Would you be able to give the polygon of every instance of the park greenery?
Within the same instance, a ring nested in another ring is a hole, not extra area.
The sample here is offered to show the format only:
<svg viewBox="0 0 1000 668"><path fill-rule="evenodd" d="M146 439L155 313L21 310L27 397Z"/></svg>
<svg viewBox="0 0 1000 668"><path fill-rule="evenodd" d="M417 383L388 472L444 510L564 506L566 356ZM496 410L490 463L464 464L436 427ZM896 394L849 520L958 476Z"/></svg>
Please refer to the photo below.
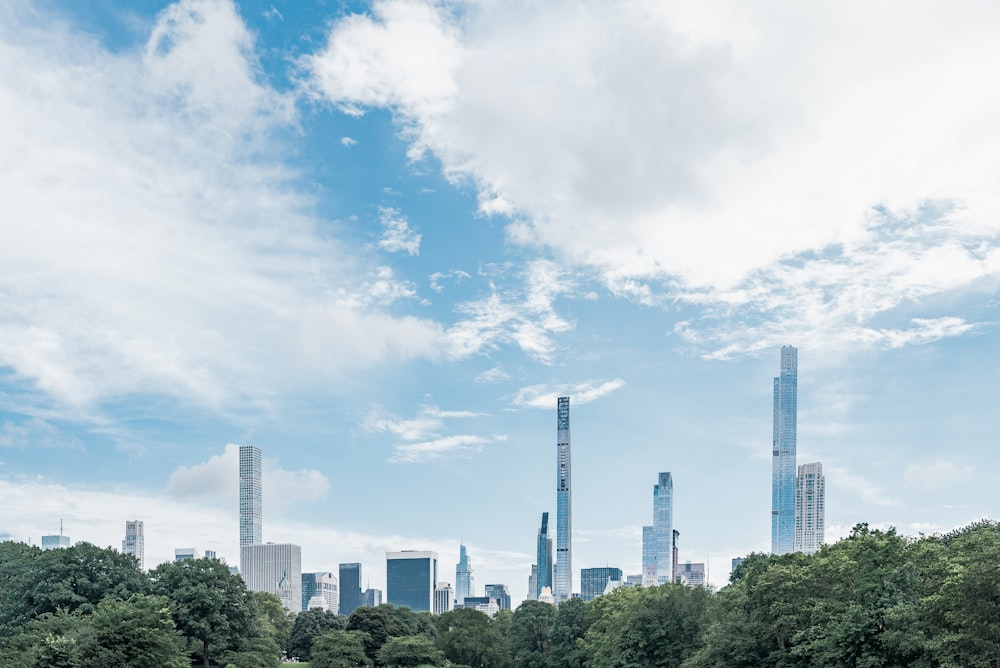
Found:
<svg viewBox="0 0 1000 668"><path fill-rule="evenodd" d="M44 552L17 542L0 542L0 665L16 668L130 668L210 666L248 668L279 666L282 656L296 657L311 668L595 668L888 667L943 668L1000 666L1000 524L983 522L950 533L912 539L859 524L846 538L811 555L748 555L720 591L669 584L653 587L622 587L588 602L576 598L558 606L531 600L491 618L477 611L463 608L437 616L388 605L358 608L348 618L317 609L290 616L270 594L252 593L220 562L204 559L164 564L144 575L132 557L88 544Z"/></svg>

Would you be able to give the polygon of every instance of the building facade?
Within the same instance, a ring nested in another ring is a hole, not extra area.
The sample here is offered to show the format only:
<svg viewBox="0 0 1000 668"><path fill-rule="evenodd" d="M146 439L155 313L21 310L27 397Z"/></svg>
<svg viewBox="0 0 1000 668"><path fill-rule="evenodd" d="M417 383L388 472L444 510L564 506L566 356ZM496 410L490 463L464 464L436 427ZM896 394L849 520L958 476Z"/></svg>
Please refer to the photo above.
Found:
<svg viewBox="0 0 1000 668"><path fill-rule="evenodd" d="M41 548L43 551L53 549L66 548L70 547L71 543L70 537L62 534L57 535L43 535L41 538Z"/></svg>
<svg viewBox="0 0 1000 668"><path fill-rule="evenodd" d="M469 556L465 544L460 544L460 558L456 566L455 605L462 605L466 597L475 596L475 590L474 577L471 564L471 560Z"/></svg>
<svg viewBox="0 0 1000 668"><path fill-rule="evenodd" d="M193 560L202 558L200 553L195 547L186 547L184 548L176 548L174 561Z"/></svg>
<svg viewBox="0 0 1000 668"><path fill-rule="evenodd" d="M706 572L704 563L698 563L686 562L678 566L679 583L689 586L704 586L706 582Z"/></svg>
<svg viewBox="0 0 1000 668"><path fill-rule="evenodd" d="M312 573L303 573L301 577L302 587L302 610L318 607L336 614L339 612L339 602L338 579L332 572L314 572Z"/></svg>
<svg viewBox="0 0 1000 668"><path fill-rule="evenodd" d="M458 607L473 609L477 610L491 617L495 617L500 609L496 601L488 596L480 597L467 597L464 604Z"/></svg>
<svg viewBox="0 0 1000 668"><path fill-rule="evenodd" d="M553 595L557 603L567 600L572 597L572 502L570 410L570 397L558 397L557 402L557 491L556 563L553 577L554 581Z"/></svg>
<svg viewBox="0 0 1000 668"><path fill-rule="evenodd" d="M656 546L655 533L653 525L642 526L642 583L645 587L657 585Z"/></svg>
<svg viewBox="0 0 1000 668"><path fill-rule="evenodd" d="M241 446L239 448L239 492L240 514L240 546L262 543L262 458L260 449L255 446Z"/></svg>
<svg viewBox="0 0 1000 668"><path fill-rule="evenodd" d="M398 606L405 606L416 612L424 611L433 612L434 597L437 581L438 556L436 552L407 550L386 553L387 571L387 603Z"/></svg>
<svg viewBox="0 0 1000 668"><path fill-rule="evenodd" d="M132 555L138 562L140 570L145 570L144 563L144 530L142 521L134 520L127 520L125 523L125 534L122 544L122 553Z"/></svg>
<svg viewBox="0 0 1000 668"><path fill-rule="evenodd" d="M383 594L382 590L373 588L367 588L362 594L362 605L370 607L375 607L383 604Z"/></svg>
<svg viewBox="0 0 1000 668"><path fill-rule="evenodd" d="M288 611L297 613L302 610L302 592L301 549L299 545L287 544L264 543L240 546L241 575L249 590L270 593L276 595Z"/></svg>
<svg viewBox="0 0 1000 668"><path fill-rule="evenodd" d="M672 555L673 549L673 487L672 476L670 472L659 472L658 483L654 485L653 496L653 528L655 548L656 583L661 584L673 581Z"/></svg>
<svg viewBox="0 0 1000 668"><path fill-rule="evenodd" d="M537 599L542 587L553 587L553 543L549 533L548 525L549 513L543 512L537 538L536 551L536 564L537 568L535 586L529 593L533 599Z"/></svg>
<svg viewBox="0 0 1000 668"><path fill-rule="evenodd" d="M540 589L538 585L538 564L532 564L528 582L527 596L525 600L537 600Z"/></svg>
<svg viewBox="0 0 1000 668"><path fill-rule="evenodd" d="M799 465L796 480L795 497L794 550L808 554L814 554L823 543L825 527L825 479L822 468L822 464L817 462Z"/></svg>
<svg viewBox="0 0 1000 668"><path fill-rule="evenodd" d="M785 554L794 550L794 530L797 424L797 348L785 345L781 350L779 377L773 378L773 415L771 553L777 555Z"/></svg>
<svg viewBox="0 0 1000 668"><path fill-rule="evenodd" d="M603 594L608 586L609 582L621 582L623 578L623 573L621 569L612 567L595 568L581 569L581 581L580 592L582 600L589 601Z"/></svg>
<svg viewBox="0 0 1000 668"><path fill-rule="evenodd" d="M454 610L454 591L450 583L444 582L438 582L434 594L434 614L439 615Z"/></svg>
<svg viewBox="0 0 1000 668"><path fill-rule="evenodd" d="M485 587L485 596L495 600L500 610L511 610L511 597L507 586L503 584L487 584Z"/></svg>
<svg viewBox="0 0 1000 668"><path fill-rule="evenodd" d="M340 563L339 568L339 614L348 616L357 608L363 606L361 585L362 577L362 565L358 563Z"/></svg>

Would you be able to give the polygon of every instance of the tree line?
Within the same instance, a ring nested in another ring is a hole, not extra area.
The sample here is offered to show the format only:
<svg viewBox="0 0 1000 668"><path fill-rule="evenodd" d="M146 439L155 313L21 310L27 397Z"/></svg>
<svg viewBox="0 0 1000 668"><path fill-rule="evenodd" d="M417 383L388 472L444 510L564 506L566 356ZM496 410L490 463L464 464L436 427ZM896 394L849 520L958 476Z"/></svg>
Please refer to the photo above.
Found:
<svg viewBox="0 0 1000 668"><path fill-rule="evenodd" d="M348 618L317 609L289 616L274 596L247 591L241 579L219 562L203 559L168 563L143 575L133 557L86 544L44 552L20 543L0 543L0 665L16 668L179 668L194 665L251 668L276 667L283 654L309 663L310 668L398 667L511 668L759 668L911 666L917 668L1000 667L1000 524L985 521L948 534L911 539L858 524L848 537L811 555L748 555L720 591L670 584L653 587L623 587L586 603L576 598L557 606L532 600L492 618L468 608L437 615L387 605L357 608Z"/></svg>

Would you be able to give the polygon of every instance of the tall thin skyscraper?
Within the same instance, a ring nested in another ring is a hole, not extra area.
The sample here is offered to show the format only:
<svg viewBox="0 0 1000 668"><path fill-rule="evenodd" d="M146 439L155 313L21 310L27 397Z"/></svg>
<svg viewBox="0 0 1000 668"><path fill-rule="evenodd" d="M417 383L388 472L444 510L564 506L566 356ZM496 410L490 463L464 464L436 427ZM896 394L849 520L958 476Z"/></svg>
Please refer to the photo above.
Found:
<svg viewBox="0 0 1000 668"><path fill-rule="evenodd" d="M552 541L548 529L549 512L543 512L541 523L538 533L536 551L537 571L534 591L529 592L532 598L537 600L542 588L546 587L553 588L553 566Z"/></svg>
<svg viewBox="0 0 1000 668"><path fill-rule="evenodd" d="M140 570L145 570L144 565L144 534L143 521L125 521L125 536L122 543L122 553L134 556L138 561Z"/></svg>
<svg viewBox="0 0 1000 668"><path fill-rule="evenodd" d="M263 542L262 537L262 471L261 450L255 446L241 446L239 448L239 474L240 526L240 546L259 544Z"/></svg>
<svg viewBox="0 0 1000 668"><path fill-rule="evenodd" d="M456 605L459 606L463 605L465 598L475 596L474 578L471 565L471 561L468 555L466 545L460 544L460 557L459 561L456 565L456 585L455 589Z"/></svg>
<svg viewBox="0 0 1000 668"><path fill-rule="evenodd" d="M572 523L571 470L570 397L559 397L557 401L557 493L556 562L553 594L557 603L565 601L572 597Z"/></svg>
<svg viewBox="0 0 1000 668"><path fill-rule="evenodd" d="M799 465L796 481L794 539L794 551L812 554L818 550L823 543L825 527L825 480L821 462Z"/></svg>
<svg viewBox="0 0 1000 668"><path fill-rule="evenodd" d="M777 555L788 553L794 549L794 528L797 426L797 348L785 345L781 350L780 375L773 380L773 414L771 552Z"/></svg>
<svg viewBox="0 0 1000 668"><path fill-rule="evenodd" d="M653 496L653 507L654 513L653 526L656 566L656 578L657 584L671 582L673 578L672 558L673 540L673 489L672 476L670 472L659 472L658 483L654 485Z"/></svg>
<svg viewBox="0 0 1000 668"><path fill-rule="evenodd" d="M643 586L655 586L657 583L656 568L656 544L654 528L651 524L642 527L642 567L641 582Z"/></svg>

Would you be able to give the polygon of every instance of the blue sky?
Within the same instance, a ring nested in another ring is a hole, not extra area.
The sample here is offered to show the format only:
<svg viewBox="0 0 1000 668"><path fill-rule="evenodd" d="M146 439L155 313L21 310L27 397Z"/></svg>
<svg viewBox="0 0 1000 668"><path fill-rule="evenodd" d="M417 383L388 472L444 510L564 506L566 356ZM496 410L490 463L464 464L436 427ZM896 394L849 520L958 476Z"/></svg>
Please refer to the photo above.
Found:
<svg viewBox="0 0 1000 668"><path fill-rule="evenodd" d="M523 598L541 512L554 512L555 396L572 395L575 568L609 565L637 574L658 470L673 472L682 560L710 562L712 582L724 583L730 558L769 546L771 389L781 344L799 346L799 461L825 463L829 540L862 521L912 534L941 531L999 513L991 482L997 462L997 312L1000 272L1000 95L988 65L1000 61L1000 9L987 1L954 7L897 3L766 3L421 1L361 2L6 2L0 10L0 342L0 535L36 540L64 520L72 538L118 546L126 519L145 519L150 564L190 544L237 559L235 444L257 444L265 453L265 540L300 542L307 571L360 560L372 586L383 587L385 550L437 549L448 581L463 535L480 585L500 581Z"/></svg>

